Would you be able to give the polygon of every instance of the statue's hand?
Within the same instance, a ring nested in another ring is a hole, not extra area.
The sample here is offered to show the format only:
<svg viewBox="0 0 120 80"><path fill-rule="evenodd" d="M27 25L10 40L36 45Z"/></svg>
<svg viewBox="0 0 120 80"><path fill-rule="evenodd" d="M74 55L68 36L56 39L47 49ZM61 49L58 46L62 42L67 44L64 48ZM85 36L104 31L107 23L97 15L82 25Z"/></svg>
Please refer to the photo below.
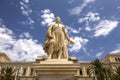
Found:
<svg viewBox="0 0 120 80"><path fill-rule="evenodd" d="M70 44L75 44L74 41L70 40L70 42L69 40Z"/></svg>
<svg viewBox="0 0 120 80"><path fill-rule="evenodd" d="M48 33L47 32L47 37L52 38L53 38L52 34Z"/></svg>

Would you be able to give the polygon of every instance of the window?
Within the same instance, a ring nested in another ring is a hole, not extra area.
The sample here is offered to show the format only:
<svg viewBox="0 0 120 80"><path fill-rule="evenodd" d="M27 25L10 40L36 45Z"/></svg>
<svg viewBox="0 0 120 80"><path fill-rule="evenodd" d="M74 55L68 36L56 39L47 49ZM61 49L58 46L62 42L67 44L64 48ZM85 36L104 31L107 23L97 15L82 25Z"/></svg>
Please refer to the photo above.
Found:
<svg viewBox="0 0 120 80"><path fill-rule="evenodd" d="M118 57L118 61L120 62L120 57Z"/></svg>
<svg viewBox="0 0 120 80"><path fill-rule="evenodd" d="M26 68L23 68L23 76L25 76L26 72Z"/></svg>
<svg viewBox="0 0 120 80"><path fill-rule="evenodd" d="M118 59L115 57L116 62L118 62Z"/></svg>
<svg viewBox="0 0 120 80"><path fill-rule="evenodd" d="M30 75L33 75L33 69L31 69Z"/></svg>
<svg viewBox="0 0 120 80"><path fill-rule="evenodd" d="M82 67L79 71L80 75L82 75Z"/></svg>
<svg viewBox="0 0 120 80"><path fill-rule="evenodd" d="M87 69L87 75L89 75L90 71L89 73L89 69Z"/></svg>
<svg viewBox="0 0 120 80"><path fill-rule="evenodd" d="M120 62L120 57L115 57L115 61L117 62Z"/></svg>

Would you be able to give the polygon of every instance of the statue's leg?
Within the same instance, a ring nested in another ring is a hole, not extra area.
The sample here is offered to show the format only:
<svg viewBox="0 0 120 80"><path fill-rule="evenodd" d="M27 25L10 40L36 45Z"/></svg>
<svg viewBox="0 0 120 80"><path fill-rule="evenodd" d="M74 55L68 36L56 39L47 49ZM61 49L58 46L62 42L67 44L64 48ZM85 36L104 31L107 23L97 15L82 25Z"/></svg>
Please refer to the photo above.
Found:
<svg viewBox="0 0 120 80"><path fill-rule="evenodd" d="M61 59L62 51L62 49L60 49L58 55L58 59Z"/></svg>
<svg viewBox="0 0 120 80"><path fill-rule="evenodd" d="M52 58L53 50L54 43L55 42L51 41L49 46L48 55L49 53L48 58L52 59L50 58Z"/></svg>
<svg viewBox="0 0 120 80"><path fill-rule="evenodd" d="M63 52L64 56L64 59L68 59L68 47L66 46L70 43L66 40L65 39L63 51L64 53Z"/></svg>

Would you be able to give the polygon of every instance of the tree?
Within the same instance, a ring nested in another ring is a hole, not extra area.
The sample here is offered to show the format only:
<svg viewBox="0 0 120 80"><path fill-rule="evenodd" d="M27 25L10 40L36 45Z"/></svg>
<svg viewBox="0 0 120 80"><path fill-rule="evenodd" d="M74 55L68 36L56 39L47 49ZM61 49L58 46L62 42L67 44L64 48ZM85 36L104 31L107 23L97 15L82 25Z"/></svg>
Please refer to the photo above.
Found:
<svg viewBox="0 0 120 80"><path fill-rule="evenodd" d="M106 76L105 77L106 74L104 66L103 68L103 64L99 59L95 59L92 63L91 61L92 66L90 68L90 74L93 73L94 73L96 78L98 79L96 80L104 80Z"/></svg>
<svg viewBox="0 0 120 80"><path fill-rule="evenodd" d="M120 65L119 67L115 67L117 68L113 70L115 71L113 71L111 77L112 75L111 80L120 80Z"/></svg>
<svg viewBox="0 0 120 80"><path fill-rule="evenodd" d="M5 68L3 68L1 72L1 80L14 80L14 77L15 73L14 75L15 71L13 68L9 67Z"/></svg>

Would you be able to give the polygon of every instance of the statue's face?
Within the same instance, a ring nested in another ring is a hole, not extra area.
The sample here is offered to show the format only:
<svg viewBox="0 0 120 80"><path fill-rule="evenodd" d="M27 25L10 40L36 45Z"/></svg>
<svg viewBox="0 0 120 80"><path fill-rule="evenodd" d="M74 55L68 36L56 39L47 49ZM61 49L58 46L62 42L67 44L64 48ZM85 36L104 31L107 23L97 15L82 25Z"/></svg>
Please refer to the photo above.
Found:
<svg viewBox="0 0 120 80"><path fill-rule="evenodd" d="M56 18L56 23L61 23L61 19L60 18Z"/></svg>

